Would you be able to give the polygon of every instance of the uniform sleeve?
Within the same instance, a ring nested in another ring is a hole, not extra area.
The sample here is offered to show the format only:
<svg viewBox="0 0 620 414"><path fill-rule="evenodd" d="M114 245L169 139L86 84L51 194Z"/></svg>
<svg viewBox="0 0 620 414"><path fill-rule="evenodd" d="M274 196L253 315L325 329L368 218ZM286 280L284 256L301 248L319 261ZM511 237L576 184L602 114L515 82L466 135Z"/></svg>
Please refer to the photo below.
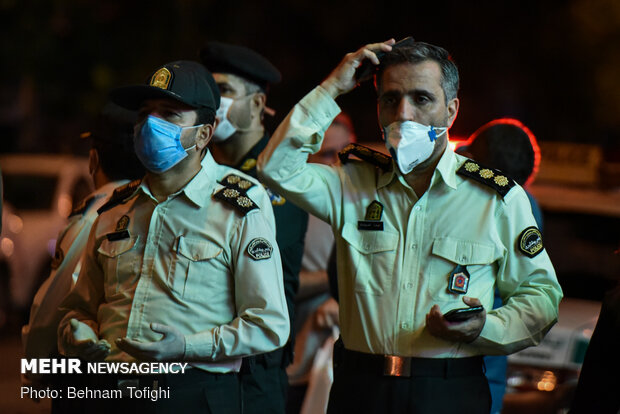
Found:
<svg viewBox="0 0 620 414"><path fill-rule="evenodd" d="M77 283L71 291L64 299L60 306L66 313L58 327L58 347L60 352L64 355L64 345L71 335L69 323L72 318L78 319L91 327L95 333L99 332L97 320L97 313L99 306L104 301L104 282L103 271L97 260L97 250L96 229L98 220L96 220L90 232L86 246L81 259L81 268Z"/></svg>
<svg viewBox="0 0 620 414"><path fill-rule="evenodd" d="M557 321L559 303L562 297L562 291L548 255L544 249L532 257L519 249L521 236L526 229L536 226L527 197L520 188L511 191L506 197L505 209L497 214L496 220L499 236L505 249L504 256L499 265L497 283L504 305L488 312L487 319L481 334L472 344L488 354L509 354L539 343L547 332Z"/></svg>
<svg viewBox="0 0 620 414"><path fill-rule="evenodd" d="M308 154L317 152L321 146L324 133L340 110L337 104L319 85L298 103L279 126L258 159L257 166L258 175L267 186L275 190L308 212L323 220L331 223L337 207L335 200L340 200L341 196L340 178L335 169L322 165L307 163Z"/></svg>
<svg viewBox="0 0 620 414"><path fill-rule="evenodd" d="M217 360L244 356L271 351L284 345L289 337L289 318L284 294L281 257L275 238L275 229L269 217L270 203L258 202L265 207L250 212L240 221L235 233L230 239L232 268L234 280L234 291L237 316L229 323L221 325L209 331L186 336L185 360L204 360L204 355L209 355L210 359Z"/></svg>

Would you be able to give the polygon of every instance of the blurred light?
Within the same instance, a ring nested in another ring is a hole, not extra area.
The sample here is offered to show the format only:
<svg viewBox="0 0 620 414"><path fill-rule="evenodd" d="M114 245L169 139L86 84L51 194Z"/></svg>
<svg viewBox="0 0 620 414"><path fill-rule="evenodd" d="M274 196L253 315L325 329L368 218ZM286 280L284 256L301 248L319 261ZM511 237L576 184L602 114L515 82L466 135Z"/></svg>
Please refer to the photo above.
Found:
<svg viewBox="0 0 620 414"><path fill-rule="evenodd" d="M58 211L61 217L67 218L70 214L72 210L72 201L70 196L66 194L62 194L59 198L58 203Z"/></svg>
<svg viewBox="0 0 620 414"><path fill-rule="evenodd" d="M7 225L10 231L15 234L19 234L23 229L23 221L20 217L16 215L10 214L7 221Z"/></svg>
<svg viewBox="0 0 620 414"><path fill-rule="evenodd" d="M549 392L554 390L557 382L557 379L554 373L550 371L545 371L542 378L537 384L537 388L541 391L545 391Z"/></svg>
<svg viewBox="0 0 620 414"><path fill-rule="evenodd" d="M12 240L6 237L4 237L0 242L0 249L4 255L8 258L9 257L13 254L14 250L14 244Z"/></svg>

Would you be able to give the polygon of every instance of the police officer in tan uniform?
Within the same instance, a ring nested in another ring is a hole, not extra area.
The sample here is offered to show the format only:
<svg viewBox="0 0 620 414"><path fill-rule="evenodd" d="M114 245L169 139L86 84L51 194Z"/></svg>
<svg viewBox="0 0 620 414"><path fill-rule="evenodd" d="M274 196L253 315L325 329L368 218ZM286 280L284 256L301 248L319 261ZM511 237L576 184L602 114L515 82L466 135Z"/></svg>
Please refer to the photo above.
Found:
<svg viewBox="0 0 620 414"><path fill-rule="evenodd" d="M242 357L272 350L284 345L289 335L289 323L283 289L280 256L276 241L271 206L266 192L254 179L215 162L206 148L212 136L220 96L210 74L199 62L177 61L162 66L149 76L147 84L127 87L113 91L112 100L127 108L140 110L134 138L135 153L148 171L145 177L116 190L110 201L103 206L91 232L77 285L63 304L70 310L59 326L60 349L64 354L85 359L125 362L144 361L187 361L191 367L185 374L168 374L117 379L119 388L131 383L153 389L170 387L170 397L153 403L158 412L241 412L241 403L238 373ZM113 407L147 409L150 401L115 400Z"/></svg>

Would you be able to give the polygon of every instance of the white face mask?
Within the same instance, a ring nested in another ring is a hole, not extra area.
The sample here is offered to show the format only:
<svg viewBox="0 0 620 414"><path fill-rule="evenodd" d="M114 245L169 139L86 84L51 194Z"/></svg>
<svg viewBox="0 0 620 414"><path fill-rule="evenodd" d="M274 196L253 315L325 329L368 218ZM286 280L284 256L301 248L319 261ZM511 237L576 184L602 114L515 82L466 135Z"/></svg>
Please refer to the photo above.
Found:
<svg viewBox="0 0 620 414"><path fill-rule="evenodd" d="M226 140L232 136L237 130L237 129L230 121L228 117L228 113L234 101L232 98L222 97L220 99L220 106L216 112L216 117L220 120L214 132L213 137L213 142L222 142Z"/></svg>
<svg viewBox="0 0 620 414"><path fill-rule="evenodd" d="M433 151L437 138L442 135L448 130L444 127L436 128L432 126L427 126L411 121L405 121L403 122L395 122L384 128L384 134L385 144L388 150L395 159L400 170L404 175L410 172L417 166L429 158Z"/></svg>

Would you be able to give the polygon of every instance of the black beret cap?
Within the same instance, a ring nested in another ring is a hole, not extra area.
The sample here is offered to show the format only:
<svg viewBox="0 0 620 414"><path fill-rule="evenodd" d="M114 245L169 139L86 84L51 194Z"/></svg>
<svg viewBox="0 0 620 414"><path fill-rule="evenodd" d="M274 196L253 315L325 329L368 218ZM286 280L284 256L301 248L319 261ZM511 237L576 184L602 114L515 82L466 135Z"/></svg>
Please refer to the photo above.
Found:
<svg viewBox="0 0 620 414"><path fill-rule="evenodd" d="M200 51L200 57L204 65L213 73L230 73L244 78L255 83L265 90L271 84L275 84L281 81L281 75L277 68L264 57L251 49L241 46L228 44L214 41L209 41Z"/></svg>
<svg viewBox="0 0 620 414"><path fill-rule="evenodd" d="M128 86L115 89L111 92L110 97L113 102L127 109L138 110L143 101L149 99L170 98L184 103L196 109L207 108L215 111L219 108L220 100L219 90L210 72L200 63L192 61L175 61L164 65L152 73L143 85Z"/></svg>

